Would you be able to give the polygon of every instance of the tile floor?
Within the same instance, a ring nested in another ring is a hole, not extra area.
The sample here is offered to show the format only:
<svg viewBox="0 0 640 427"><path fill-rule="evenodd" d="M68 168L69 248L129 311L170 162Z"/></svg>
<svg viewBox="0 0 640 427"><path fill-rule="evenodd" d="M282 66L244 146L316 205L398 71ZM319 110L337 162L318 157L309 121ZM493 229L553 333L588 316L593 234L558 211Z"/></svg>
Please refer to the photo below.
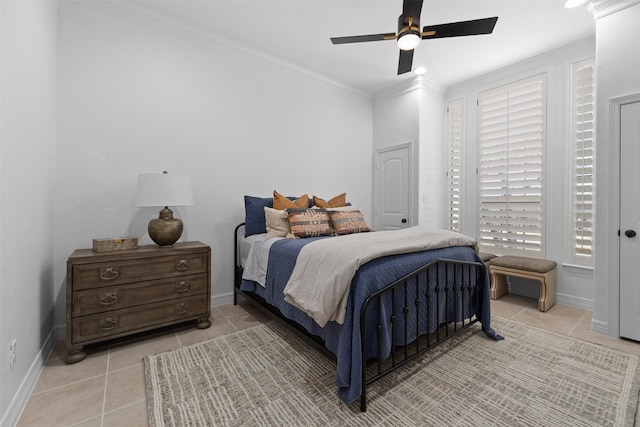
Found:
<svg viewBox="0 0 640 427"><path fill-rule="evenodd" d="M147 425L146 401L142 357L255 325L269 317L245 302L237 306L229 305L214 307L212 311L213 324L209 329L202 330L192 327L171 328L126 342L115 343L93 350L81 363L66 365L62 359L66 354L64 342L58 342L48 360L17 426L78 426L87 427L116 426L120 427L133 426L138 427ZM596 335L590 332L591 312L557 304L545 313L538 312L536 300L507 295L491 303L493 314L552 331L640 355L640 344ZM640 415L637 415L636 424L640 426Z"/></svg>

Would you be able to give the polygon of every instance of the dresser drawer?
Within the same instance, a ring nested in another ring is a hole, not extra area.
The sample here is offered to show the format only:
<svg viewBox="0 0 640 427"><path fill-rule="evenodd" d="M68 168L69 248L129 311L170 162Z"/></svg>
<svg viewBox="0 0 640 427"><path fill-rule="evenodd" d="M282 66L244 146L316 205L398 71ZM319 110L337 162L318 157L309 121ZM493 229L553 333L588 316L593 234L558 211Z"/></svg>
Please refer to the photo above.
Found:
<svg viewBox="0 0 640 427"><path fill-rule="evenodd" d="M112 261L74 265L72 274L73 278L73 289L75 290L95 288L135 282L153 280L153 279L205 273L208 271L208 253L193 253L191 254L177 255L162 257L146 258L130 260Z"/></svg>
<svg viewBox="0 0 640 427"><path fill-rule="evenodd" d="M138 331L175 323L181 320L188 320L209 313L209 303L207 294L160 302L97 314L72 318L72 344L83 343L95 340L100 341L106 337L115 337L134 330Z"/></svg>
<svg viewBox="0 0 640 427"><path fill-rule="evenodd" d="M181 276L169 279L165 279L129 284L97 288L73 292L73 317L120 309L140 305L199 294L207 292L207 274Z"/></svg>

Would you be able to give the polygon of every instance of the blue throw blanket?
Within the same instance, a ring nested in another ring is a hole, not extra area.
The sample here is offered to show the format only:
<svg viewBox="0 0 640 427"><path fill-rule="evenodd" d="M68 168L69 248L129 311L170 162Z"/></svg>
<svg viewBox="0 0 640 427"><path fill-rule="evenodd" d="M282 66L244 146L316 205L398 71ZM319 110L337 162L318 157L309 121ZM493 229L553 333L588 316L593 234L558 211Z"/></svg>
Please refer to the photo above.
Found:
<svg viewBox="0 0 640 427"><path fill-rule="evenodd" d="M303 326L309 333L319 336L325 341L326 348L336 355L337 361L336 384L340 398L349 405L361 396L361 375L362 371L360 325L360 308L368 296L434 260L445 259L464 261L481 262L475 251L469 247L453 247L391 256L375 259L360 267L352 281L345 321L343 326L331 321L321 328L311 317L284 301L283 290L294 268L297 256L302 247L315 239L288 239L275 242L270 249L265 288L254 282L242 280L241 290L256 292L270 304L276 307L288 318ZM486 334L496 340L503 339L490 328L490 286L488 276L485 271L479 287L479 298L473 298L471 309L480 321ZM377 334L373 331L367 331L367 357L377 357ZM433 311L429 332L432 332L444 315ZM387 338L383 337L384 358L389 355L391 348ZM454 313L457 319L461 314L468 318L471 313ZM427 332L421 323L421 333Z"/></svg>

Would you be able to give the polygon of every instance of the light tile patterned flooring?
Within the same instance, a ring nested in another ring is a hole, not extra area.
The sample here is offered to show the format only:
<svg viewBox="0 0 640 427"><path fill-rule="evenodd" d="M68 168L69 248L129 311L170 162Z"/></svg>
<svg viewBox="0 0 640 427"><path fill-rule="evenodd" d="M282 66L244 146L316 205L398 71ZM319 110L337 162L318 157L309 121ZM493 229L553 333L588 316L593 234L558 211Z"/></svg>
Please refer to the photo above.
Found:
<svg viewBox="0 0 640 427"><path fill-rule="evenodd" d="M213 324L210 328L203 330L192 327L173 328L129 341L108 345L90 352L84 361L67 366L62 359L66 354L64 342L57 343L44 368L17 426L78 426L87 427L116 426L120 427L133 426L138 427L148 425L142 357L146 355L157 353L252 326L270 318L245 302L237 306L229 305L214 307L212 311ZM492 303L492 314L512 319L519 322L640 355L640 343L616 340L590 333L591 312L557 304L545 313L538 312L536 300L507 295ZM636 414L636 424L640 426L640 415Z"/></svg>

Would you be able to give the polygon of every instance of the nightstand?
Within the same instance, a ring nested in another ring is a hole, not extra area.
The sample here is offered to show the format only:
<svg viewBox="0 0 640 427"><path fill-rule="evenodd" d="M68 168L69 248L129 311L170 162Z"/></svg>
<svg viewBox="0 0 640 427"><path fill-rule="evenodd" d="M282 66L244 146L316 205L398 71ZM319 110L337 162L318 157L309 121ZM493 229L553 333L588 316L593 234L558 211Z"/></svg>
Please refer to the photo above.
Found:
<svg viewBox="0 0 640 427"><path fill-rule="evenodd" d="M167 248L161 248L155 245L142 246L136 249L107 252L96 252L91 249L82 249L74 251L67 261L67 284L66 337L68 354L64 360L68 363L80 362L86 355L84 346L140 332L184 322L197 320L197 327L202 329L210 327L211 281L211 248L200 242L181 242Z"/></svg>

